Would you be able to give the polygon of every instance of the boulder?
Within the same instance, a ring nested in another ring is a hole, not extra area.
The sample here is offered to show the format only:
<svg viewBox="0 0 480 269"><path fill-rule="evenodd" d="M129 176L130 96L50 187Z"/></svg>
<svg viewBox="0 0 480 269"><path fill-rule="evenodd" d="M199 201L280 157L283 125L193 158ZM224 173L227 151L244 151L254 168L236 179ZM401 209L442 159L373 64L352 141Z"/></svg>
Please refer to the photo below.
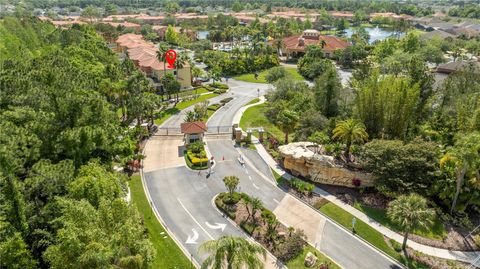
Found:
<svg viewBox="0 0 480 269"><path fill-rule="evenodd" d="M315 255L310 252L308 252L306 256L304 261L304 265L307 267L313 267L316 263L318 259Z"/></svg>
<svg viewBox="0 0 480 269"><path fill-rule="evenodd" d="M297 142L279 147L279 151L283 159L283 164L285 168L291 171L293 175L297 176L300 175L315 182L326 184L350 187L367 186L373 186L375 181L374 177L370 174L364 172L357 169L352 169L336 161L334 157L318 153L317 154L319 146L311 142Z"/></svg>

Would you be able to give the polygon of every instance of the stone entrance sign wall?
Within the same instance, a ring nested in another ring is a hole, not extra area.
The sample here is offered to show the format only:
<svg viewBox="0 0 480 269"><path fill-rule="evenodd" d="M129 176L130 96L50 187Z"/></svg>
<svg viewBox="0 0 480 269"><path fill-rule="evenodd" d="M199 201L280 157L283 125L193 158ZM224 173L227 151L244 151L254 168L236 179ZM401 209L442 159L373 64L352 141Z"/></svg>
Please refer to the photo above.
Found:
<svg viewBox="0 0 480 269"><path fill-rule="evenodd" d="M334 157L317 153L315 151L316 144L309 142L297 142L278 147L283 159L283 163L284 167L292 172L296 176L300 175L313 181L325 184L336 185L350 187L355 187L354 182L355 181L364 187L369 186L373 186L375 180L373 176L369 174L351 169L335 162Z"/></svg>

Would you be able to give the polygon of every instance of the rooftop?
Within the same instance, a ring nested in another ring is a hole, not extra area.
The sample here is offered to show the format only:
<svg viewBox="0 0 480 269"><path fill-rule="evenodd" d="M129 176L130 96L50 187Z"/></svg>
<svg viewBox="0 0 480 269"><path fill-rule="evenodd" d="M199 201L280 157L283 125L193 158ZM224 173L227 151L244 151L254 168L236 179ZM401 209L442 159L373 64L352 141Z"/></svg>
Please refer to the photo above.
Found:
<svg viewBox="0 0 480 269"><path fill-rule="evenodd" d="M181 132L185 134L192 134L203 133L207 131L207 127L204 122L198 121L196 122L186 122L181 124Z"/></svg>

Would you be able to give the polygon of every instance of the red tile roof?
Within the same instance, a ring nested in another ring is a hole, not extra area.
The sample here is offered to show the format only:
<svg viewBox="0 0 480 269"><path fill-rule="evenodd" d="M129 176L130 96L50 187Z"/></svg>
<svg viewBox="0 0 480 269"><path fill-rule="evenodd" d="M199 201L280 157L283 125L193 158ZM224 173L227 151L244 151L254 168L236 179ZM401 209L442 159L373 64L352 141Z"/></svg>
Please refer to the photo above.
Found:
<svg viewBox="0 0 480 269"><path fill-rule="evenodd" d="M320 45L322 40L324 40L326 44L323 48L324 52L331 53L339 49L344 49L351 45L348 42L334 36L320 35L316 38L309 37L303 38L303 45L299 40L304 35L300 34L284 38L283 41L285 48L292 51L297 51L304 52L307 46L312 45Z"/></svg>
<svg viewBox="0 0 480 269"><path fill-rule="evenodd" d="M207 131L207 127L204 122L196 121L198 122L186 122L181 124L181 132L185 134L190 134L203 133Z"/></svg>

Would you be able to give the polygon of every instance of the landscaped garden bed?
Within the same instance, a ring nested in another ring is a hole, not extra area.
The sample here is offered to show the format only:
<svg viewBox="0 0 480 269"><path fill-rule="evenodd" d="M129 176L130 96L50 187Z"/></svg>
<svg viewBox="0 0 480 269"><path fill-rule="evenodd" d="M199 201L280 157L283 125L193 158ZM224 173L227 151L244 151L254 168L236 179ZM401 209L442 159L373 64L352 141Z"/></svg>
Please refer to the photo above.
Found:
<svg viewBox="0 0 480 269"><path fill-rule="evenodd" d="M459 262L450 261L422 254L407 247L406 252L402 252L400 244L393 240L389 239L366 223L357 219L355 226L355 234L384 252L388 255L411 268L434 268L447 269L458 268L463 264ZM304 192L299 192L296 188L292 187L292 183L272 170L275 177L280 188L311 205L325 215L347 229L352 231L352 220L354 216L336 205L314 193L309 195Z"/></svg>
<svg viewBox="0 0 480 269"><path fill-rule="evenodd" d="M198 141L187 145L184 155L185 160L188 167L195 170L203 170L208 168L208 164L209 160L207 157L203 142Z"/></svg>
<svg viewBox="0 0 480 269"><path fill-rule="evenodd" d="M305 237L302 231L296 230L292 227L287 227L280 223L273 212L263 207L260 200L249 196L244 193L234 193L221 193L216 197L215 202L216 206L258 242L266 248L275 256L280 260L288 265L290 269L305 268L326 268L334 269L341 268L320 252L312 247L305 241ZM309 251L318 259L313 267L306 267L304 264L305 257Z"/></svg>
<svg viewBox="0 0 480 269"><path fill-rule="evenodd" d="M416 230L409 235L409 239L418 243L434 247L452 250L459 250L468 251L480 249L480 245L477 245L472 237L465 238L463 235L468 234L469 230L461 227L457 225L453 225L450 220L451 218L438 209L437 214L432 227L428 231ZM334 195L341 200L359 210L382 225L387 227L392 230L401 233L399 228L389 220L386 214L388 204L391 200L376 191L372 188L362 189L355 189L337 186L322 184L318 184L319 187ZM474 226L479 224L473 223Z"/></svg>

